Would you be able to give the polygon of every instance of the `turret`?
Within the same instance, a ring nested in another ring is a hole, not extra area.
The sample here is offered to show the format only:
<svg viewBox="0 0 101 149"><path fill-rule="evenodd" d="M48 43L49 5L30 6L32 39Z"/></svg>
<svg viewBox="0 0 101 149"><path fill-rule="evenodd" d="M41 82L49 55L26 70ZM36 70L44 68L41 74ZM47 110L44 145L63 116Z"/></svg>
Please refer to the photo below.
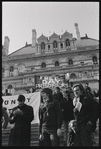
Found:
<svg viewBox="0 0 101 149"><path fill-rule="evenodd" d="M3 52L7 57L9 50L9 44L10 40L7 35L4 39L4 41Z"/></svg>
<svg viewBox="0 0 101 149"><path fill-rule="evenodd" d="M77 38L77 40L81 40L80 34L78 26L78 23L73 24L75 25L76 32Z"/></svg>
<svg viewBox="0 0 101 149"><path fill-rule="evenodd" d="M36 44L36 42L37 34L35 29L32 29L32 46L33 48Z"/></svg>

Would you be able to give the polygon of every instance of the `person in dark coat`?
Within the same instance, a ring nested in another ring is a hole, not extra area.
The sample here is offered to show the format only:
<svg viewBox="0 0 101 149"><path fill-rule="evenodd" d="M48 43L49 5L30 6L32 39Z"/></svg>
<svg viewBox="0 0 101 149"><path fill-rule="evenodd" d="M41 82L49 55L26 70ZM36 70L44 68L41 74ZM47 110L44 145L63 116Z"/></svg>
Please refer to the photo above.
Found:
<svg viewBox="0 0 101 149"><path fill-rule="evenodd" d="M57 87L56 86L55 91L53 95L54 99L58 101L60 104L61 107L61 103L63 102L63 96L62 92L61 92L59 87Z"/></svg>
<svg viewBox="0 0 101 149"><path fill-rule="evenodd" d="M95 127L95 122L97 121L98 117L98 105L96 101L92 98L91 97L89 94L84 94L84 90L83 92L82 87L80 84L77 84L73 86L74 93L75 97L73 101L74 106L75 106L74 110L74 114L76 119L76 133L74 139L74 146L93 146L93 144L91 136L93 131L94 131Z"/></svg>
<svg viewBox="0 0 101 149"><path fill-rule="evenodd" d="M40 122L39 129L39 135L40 133L39 138L41 140L43 140L44 144L44 146L59 146L59 141L58 137L62 136L61 135L62 118L62 112L60 106L60 105L57 101L53 99L52 90L49 88L44 88L41 93L42 99L43 99L43 103L41 103L39 110L39 118Z"/></svg>
<svg viewBox="0 0 101 149"><path fill-rule="evenodd" d="M68 146L67 145L67 140L68 126L69 122L74 119L73 110L74 106L73 105L73 99L71 99L70 94L68 90L64 90L66 91L63 91L63 99L64 101L61 106L62 110L63 118L64 132L64 145Z"/></svg>
<svg viewBox="0 0 101 149"><path fill-rule="evenodd" d="M34 111L32 107L28 105L27 105L23 102L25 102L25 96L21 95L19 95L18 100L18 106L17 106L12 109L12 113L10 115L10 120L9 120L11 124L14 124L14 126L11 130L10 136L9 139L9 144L7 145L12 146L30 146L31 132L31 122L34 118Z"/></svg>

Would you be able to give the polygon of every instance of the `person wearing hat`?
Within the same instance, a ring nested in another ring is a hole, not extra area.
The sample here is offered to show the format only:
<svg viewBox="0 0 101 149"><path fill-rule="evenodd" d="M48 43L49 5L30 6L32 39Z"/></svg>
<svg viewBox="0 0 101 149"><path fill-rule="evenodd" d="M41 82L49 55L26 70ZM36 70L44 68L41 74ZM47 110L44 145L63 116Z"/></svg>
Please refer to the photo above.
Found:
<svg viewBox="0 0 101 149"><path fill-rule="evenodd" d="M75 108L74 109L74 114L76 121L76 127L75 131L76 131L74 139L74 145L72 146L93 146L92 137L91 137L93 130L94 132L96 120L98 119L98 105L96 101L87 94L85 92L82 84L77 84L73 86L74 96L75 96L73 100L73 104Z"/></svg>
<svg viewBox="0 0 101 149"><path fill-rule="evenodd" d="M10 134L8 146L30 146L31 129L31 122L34 118L34 111L32 107L28 105L25 104L25 96L23 95L19 95L18 98L18 106L17 106L12 109L12 113L10 114L10 118L9 122L12 124L14 124L14 126L11 130L11 133Z"/></svg>

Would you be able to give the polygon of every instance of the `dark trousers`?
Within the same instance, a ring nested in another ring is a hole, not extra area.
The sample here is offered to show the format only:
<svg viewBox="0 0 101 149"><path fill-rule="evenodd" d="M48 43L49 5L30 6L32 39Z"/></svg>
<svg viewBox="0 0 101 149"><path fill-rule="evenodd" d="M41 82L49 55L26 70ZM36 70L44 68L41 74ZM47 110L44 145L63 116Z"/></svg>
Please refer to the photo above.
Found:
<svg viewBox="0 0 101 149"><path fill-rule="evenodd" d="M59 146L59 139L57 135L57 130L52 128L48 129L44 128L43 130L42 128L42 132L44 139L43 138L44 146Z"/></svg>
<svg viewBox="0 0 101 149"><path fill-rule="evenodd" d="M93 144L91 134L92 134L90 130L86 127L89 127L86 125L82 130L78 131L75 135L74 141L74 145L72 146L93 146Z"/></svg>

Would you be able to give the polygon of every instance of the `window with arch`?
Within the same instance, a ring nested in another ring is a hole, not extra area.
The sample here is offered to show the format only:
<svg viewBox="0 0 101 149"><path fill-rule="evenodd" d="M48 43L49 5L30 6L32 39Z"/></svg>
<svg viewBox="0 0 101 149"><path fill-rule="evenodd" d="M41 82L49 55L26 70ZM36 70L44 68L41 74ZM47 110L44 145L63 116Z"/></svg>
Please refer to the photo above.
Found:
<svg viewBox="0 0 101 149"><path fill-rule="evenodd" d="M46 63L44 61L41 65L41 68L46 68Z"/></svg>
<svg viewBox="0 0 101 149"><path fill-rule="evenodd" d="M63 43L60 43L61 50L63 47Z"/></svg>
<svg viewBox="0 0 101 149"><path fill-rule="evenodd" d="M55 66L59 66L59 62L57 61L55 61Z"/></svg>
<svg viewBox="0 0 101 149"><path fill-rule="evenodd" d="M2 68L2 77L4 77L5 68Z"/></svg>
<svg viewBox="0 0 101 149"><path fill-rule="evenodd" d="M77 77L75 73L73 73L70 75L70 79L71 79L75 80Z"/></svg>
<svg viewBox="0 0 101 149"><path fill-rule="evenodd" d="M41 50L44 50L45 48L45 43L43 41L41 44Z"/></svg>
<svg viewBox="0 0 101 149"><path fill-rule="evenodd" d="M65 41L65 45L66 47L70 46L70 42L69 39L66 39Z"/></svg>
<svg viewBox="0 0 101 149"><path fill-rule="evenodd" d="M9 72L10 70L10 76L13 76L14 66L10 66Z"/></svg>
<svg viewBox="0 0 101 149"><path fill-rule="evenodd" d="M50 50L50 45L48 45L48 50Z"/></svg>
<svg viewBox="0 0 101 149"><path fill-rule="evenodd" d="M57 47L57 41L54 41L53 44L53 48L56 49Z"/></svg>
<svg viewBox="0 0 101 149"><path fill-rule="evenodd" d="M94 56L92 58L94 64L98 63L97 62L97 58L98 57Z"/></svg>
<svg viewBox="0 0 101 149"><path fill-rule="evenodd" d="M69 59L68 63L69 65L73 65L73 60L71 59Z"/></svg>

